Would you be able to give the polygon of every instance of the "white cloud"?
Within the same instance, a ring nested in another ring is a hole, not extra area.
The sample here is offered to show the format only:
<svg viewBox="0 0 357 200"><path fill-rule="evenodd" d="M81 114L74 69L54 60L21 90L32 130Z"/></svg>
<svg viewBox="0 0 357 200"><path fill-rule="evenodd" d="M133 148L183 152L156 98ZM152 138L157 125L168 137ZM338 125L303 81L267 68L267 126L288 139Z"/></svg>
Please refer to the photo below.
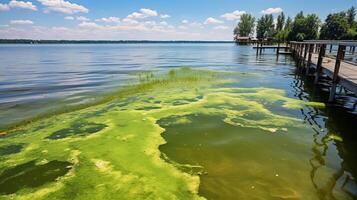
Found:
<svg viewBox="0 0 357 200"><path fill-rule="evenodd" d="M96 19L95 21L99 22L110 23L119 23L120 22L120 18L116 17L107 17L109 18L104 18Z"/></svg>
<svg viewBox="0 0 357 200"><path fill-rule="evenodd" d="M74 17L72 16L67 16L65 17L64 18L64 19L69 20L74 20Z"/></svg>
<svg viewBox="0 0 357 200"><path fill-rule="evenodd" d="M101 26L93 22L81 22L78 26L82 28L92 29L101 28Z"/></svg>
<svg viewBox="0 0 357 200"><path fill-rule="evenodd" d="M171 16L167 14L163 14L159 16L161 17L160 18L164 19L172 17Z"/></svg>
<svg viewBox="0 0 357 200"><path fill-rule="evenodd" d="M220 25L221 26L216 26L212 29L219 30L225 30L229 29L229 27Z"/></svg>
<svg viewBox="0 0 357 200"><path fill-rule="evenodd" d="M230 13L226 13L220 16L223 18L229 21L238 20L240 19L241 15L246 14L246 12L245 11L241 11L237 10L235 11Z"/></svg>
<svg viewBox="0 0 357 200"><path fill-rule="evenodd" d="M165 26L168 26L168 23L166 21L162 21L158 24Z"/></svg>
<svg viewBox="0 0 357 200"><path fill-rule="evenodd" d="M196 22L192 22L188 24L190 25L188 26L195 28L202 28L205 27L201 24L203 23Z"/></svg>
<svg viewBox="0 0 357 200"><path fill-rule="evenodd" d="M156 16L159 14L154 10L149 9L145 8L143 8L139 10L141 11L140 12L148 16Z"/></svg>
<svg viewBox="0 0 357 200"><path fill-rule="evenodd" d="M51 12L51 11L63 13L68 14L72 14L81 12L84 13L88 13L89 11L88 9L81 5L80 5L63 0L38 0L42 5L46 7L45 10L45 12Z"/></svg>
<svg viewBox="0 0 357 200"><path fill-rule="evenodd" d="M6 11L10 10L10 7L6 4L1 4L0 2L0 11Z"/></svg>
<svg viewBox="0 0 357 200"><path fill-rule="evenodd" d="M129 18L125 18L121 21L124 22L126 24L137 24L140 23L136 20Z"/></svg>
<svg viewBox="0 0 357 200"><path fill-rule="evenodd" d="M204 23L205 24L213 24L211 25L219 24L223 24L224 22L219 20L212 17L210 17L206 19Z"/></svg>
<svg viewBox="0 0 357 200"><path fill-rule="evenodd" d="M283 12L283 9L279 7L275 8L269 8L261 11L262 14L274 14Z"/></svg>
<svg viewBox="0 0 357 200"><path fill-rule="evenodd" d="M84 22L85 21L90 21L90 19L86 17L82 16L78 16L77 15L76 20Z"/></svg>
<svg viewBox="0 0 357 200"><path fill-rule="evenodd" d="M28 2L23 1L11 0L9 3L9 7L14 8L18 8L27 9L35 11L37 11L37 7L36 6L31 3L33 2L26 1Z"/></svg>
<svg viewBox="0 0 357 200"><path fill-rule="evenodd" d="M145 18L158 16L158 15L157 11L145 8L141 8L139 12L134 12L127 16L127 18L138 19L143 19Z"/></svg>
<svg viewBox="0 0 357 200"><path fill-rule="evenodd" d="M184 24L188 24L190 22L187 20L182 20L183 25Z"/></svg>
<svg viewBox="0 0 357 200"><path fill-rule="evenodd" d="M64 27L24 26L18 26L0 27L0 34L1 38L13 39L18 38L43 39L84 40L224 40L231 41L232 39L231 31L218 31L213 29L209 30L205 29L194 29L190 27L183 29L176 28L171 25L167 26L162 26L158 24L155 26L146 26L142 23L135 25L117 24L101 26L102 25L85 22L81 26L69 27Z"/></svg>
<svg viewBox="0 0 357 200"><path fill-rule="evenodd" d="M29 25L34 24L33 21L29 20L12 20L11 19L10 24L17 25Z"/></svg>

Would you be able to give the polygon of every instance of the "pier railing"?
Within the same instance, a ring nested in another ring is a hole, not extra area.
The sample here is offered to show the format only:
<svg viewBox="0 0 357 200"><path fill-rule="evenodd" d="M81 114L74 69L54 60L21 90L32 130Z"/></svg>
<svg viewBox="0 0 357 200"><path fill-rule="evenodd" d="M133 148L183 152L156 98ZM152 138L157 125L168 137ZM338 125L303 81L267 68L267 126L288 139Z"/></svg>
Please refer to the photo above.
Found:
<svg viewBox="0 0 357 200"><path fill-rule="evenodd" d="M324 40L308 40L310 41L294 42L289 42L288 47L294 58L296 58L299 70L304 71L306 75L315 75L315 83L317 84L322 74L325 74L331 78L330 94L329 98L329 102L333 102L335 98L336 88L338 84L357 95L357 64L354 57L357 44L357 40L342 40L338 41L332 40L328 41Z"/></svg>

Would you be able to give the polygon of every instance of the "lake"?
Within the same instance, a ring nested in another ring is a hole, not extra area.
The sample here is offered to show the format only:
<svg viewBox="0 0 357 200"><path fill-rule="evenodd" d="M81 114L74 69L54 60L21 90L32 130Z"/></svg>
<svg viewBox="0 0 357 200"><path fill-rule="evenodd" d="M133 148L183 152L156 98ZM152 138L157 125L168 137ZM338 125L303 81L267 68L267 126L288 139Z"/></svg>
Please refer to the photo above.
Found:
<svg viewBox="0 0 357 200"><path fill-rule="evenodd" d="M257 56L251 46L237 46L232 43L158 44L98 44L0 45L0 199L25 199L29 198L44 199L225 199L357 199L357 136L353 127L357 119L355 110L350 108L350 99L356 98L348 94L339 95L336 106L325 105L328 94L324 85L314 86L311 79L300 75L296 71L295 62L290 56L280 55L268 50L262 55Z"/></svg>

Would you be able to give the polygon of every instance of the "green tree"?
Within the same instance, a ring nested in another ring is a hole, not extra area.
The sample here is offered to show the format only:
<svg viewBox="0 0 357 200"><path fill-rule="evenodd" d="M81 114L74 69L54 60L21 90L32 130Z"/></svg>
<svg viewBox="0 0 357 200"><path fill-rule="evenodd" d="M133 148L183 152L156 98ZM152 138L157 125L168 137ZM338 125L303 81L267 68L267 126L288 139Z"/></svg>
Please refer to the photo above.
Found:
<svg viewBox="0 0 357 200"><path fill-rule="evenodd" d="M339 13L329 14L326 19L321 29L320 37L321 39L330 40L340 40L346 38L349 28L348 17L346 17L346 13L345 12L341 12Z"/></svg>
<svg viewBox="0 0 357 200"><path fill-rule="evenodd" d="M246 37L252 34L254 30L254 28L255 18L250 14L243 14L240 19L240 21L237 25L234 30L234 34L235 36L239 36Z"/></svg>
<svg viewBox="0 0 357 200"><path fill-rule="evenodd" d="M355 19L356 15L356 11L355 7L352 6L351 8L347 10L346 14L347 20L348 23L350 28L356 28L356 24Z"/></svg>
<svg viewBox="0 0 357 200"><path fill-rule="evenodd" d="M286 42L288 41L288 37L292 27L292 23L293 23L291 18L289 16L284 23L285 24L283 29L277 32L277 33L275 37L279 42ZM277 28L278 30L278 27Z"/></svg>
<svg viewBox="0 0 357 200"><path fill-rule="evenodd" d="M278 31L278 32L284 29L285 21L285 14L282 12L277 18L276 31Z"/></svg>
<svg viewBox="0 0 357 200"><path fill-rule="evenodd" d="M305 17L302 11L296 15L296 16L291 26L291 30L288 35L288 40L292 41L296 41L309 40L317 39L318 35L319 25L320 27L320 21L316 14L312 14L308 15Z"/></svg>
<svg viewBox="0 0 357 200"><path fill-rule="evenodd" d="M285 25L284 30L288 30L290 33L291 30L293 21L292 21L291 17L288 17L285 23Z"/></svg>
<svg viewBox="0 0 357 200"><path fill-rule="evenodd" d="M265 15L264 15L258 20L257 25L257 38L259 39L263 39L274 36L275 31L274 26L274 18L272 14L267 14Z"/></svg>

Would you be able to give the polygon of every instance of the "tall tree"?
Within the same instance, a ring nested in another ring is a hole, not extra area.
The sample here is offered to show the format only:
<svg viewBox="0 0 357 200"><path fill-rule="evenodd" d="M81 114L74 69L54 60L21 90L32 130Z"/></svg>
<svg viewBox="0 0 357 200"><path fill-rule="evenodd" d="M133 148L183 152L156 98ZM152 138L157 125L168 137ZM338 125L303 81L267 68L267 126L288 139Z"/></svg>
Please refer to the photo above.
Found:
<svg viewBox="0 0 357 200"><path fill-rule="evenodd" d="M350 28L356 28L356 24L355 20L356 14L356 10L354 6L351 7L351 8L347 10L346 14L347 20L348 23Z"/></svg>
<svg viewBox="0 0 357 200"><path fill-rule="evenodd" d="M288 30L289 32L291 30L293 21L292 21L291 17L288 17L285 23L285 25L284 30Z"/></svg>
<svg viewBox="0 0 357 200"><path fill-rule="evenodd" d="M305 19L305 33L306 35L305 40L311 40L316 39L318 38L320 23L319 17L315 14L309 14Z"/></svg>
<svg viewBox="0 0 357 200"><path fill-rule="evenodd" d="M241 17L239 22L234 30L234 35L244 37L246 37L252 34L254 30L254 28L255 18L250 14L243 14Z"/></svg>
<svg viewBox="0 0 357 200"><path fill-rule="evenodd" d="M308 15L305 17L302 11L296 15L296 16L293 23L292 22L291 30L287 38L291 41L297 41L308 40L317 39L318 35L319 25L320 27L320 21L316 14L312 14Z"/></svg>
<svg viewBox="0 0 357 200"><path fill-rule="evenodd" d="M341 12L339 13L329 14L326 19L321 29L320 37L321 39L332 40L338 40L346 38L349 29L349 25L348 18L346 18L346 14L345 12Z"/></svg>
<svg viewBox="0 0 357 200"><path fill-rule="evenodd" d="M283 29L277 32L275 36L276 39L280 42L286 42L288 41L288 37L292 27L292 20L289 16L284 23L285 24ZM278 25L277 28L278 30Z"/></svg>
<svg viewBox="0 0 357 200"><path fill-rule="evenodd" d="M264 15L258 20L257 25L257 38L260 39L264 39L273 36L275 32L274 27L274 18L272 14L268 14Z"/></svg>
<svg viewBox="0 0 357 200"><path fill-rule="evenodd" d="M280 31L284 29L285 21L285 14L282 12L277 18L276 31Z"/></svg>

